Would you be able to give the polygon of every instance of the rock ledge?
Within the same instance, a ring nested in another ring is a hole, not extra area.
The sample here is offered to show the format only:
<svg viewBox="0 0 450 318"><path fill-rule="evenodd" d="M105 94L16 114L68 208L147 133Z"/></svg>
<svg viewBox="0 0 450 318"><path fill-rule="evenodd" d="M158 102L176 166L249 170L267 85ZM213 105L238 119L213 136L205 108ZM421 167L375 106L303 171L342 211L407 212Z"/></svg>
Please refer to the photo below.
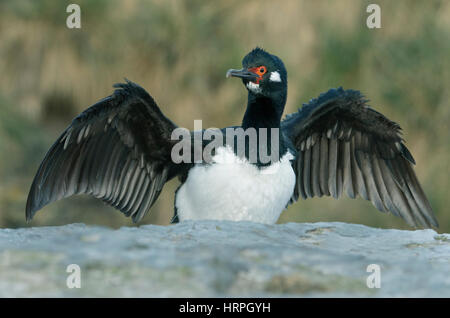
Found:
<svg viewBox="0 0 450 318"><path fill-rule="evenodd" d="M15 229L0 229L0 297L216 297L220 296L269 297L450 297L450 234L438 234L432 230L403 231L372 228L360 225L341 223L295 223L268 225L246 222L202 221L166 226L147 225L136 228L123 227L117 230L80 224L62 226ZM78 264L81 270L81 288L69 289L65 283L69 275L66 271L68 264ZM378 264L381 270L381 288L367 288L366 278L371 274L366 271L369 264Z"/></svg>

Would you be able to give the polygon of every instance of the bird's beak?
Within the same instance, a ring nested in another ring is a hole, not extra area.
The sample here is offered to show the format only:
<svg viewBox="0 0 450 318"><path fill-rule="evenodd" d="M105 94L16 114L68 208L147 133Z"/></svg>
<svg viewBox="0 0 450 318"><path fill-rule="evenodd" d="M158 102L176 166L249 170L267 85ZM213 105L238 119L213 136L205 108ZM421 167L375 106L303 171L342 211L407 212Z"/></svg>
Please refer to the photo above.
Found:
<svg viewBox="0 0 450 318"><path fill-rule="evenodd" d="M226 76L227 78L232 77L238 77L240 78L252 80L252 81L258 79L259 76L257 74L250 71L244 68L239 70L233 69L229 69L226 74Z"/></svg>

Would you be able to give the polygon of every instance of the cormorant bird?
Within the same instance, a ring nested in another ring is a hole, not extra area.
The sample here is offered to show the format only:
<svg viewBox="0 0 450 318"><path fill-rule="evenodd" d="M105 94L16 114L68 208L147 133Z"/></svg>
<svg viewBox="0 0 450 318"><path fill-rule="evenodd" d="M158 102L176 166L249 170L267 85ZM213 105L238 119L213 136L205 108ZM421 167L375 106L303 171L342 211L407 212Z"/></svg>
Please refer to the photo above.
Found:
<svg viewBox="0 0 450 318"><path fill-rule="evenodd" d="M438 226L430 205L413 171L414 159L400 138L400 126L368 106L365 98L357 90L332 89L307 103L296 112L281 120L287 97L287 72L281 59L257 47L245 56L240 70L229 69L227 77L240 77L248 91L248 104L241 126L235 127L244 129L255 128L257 132L258 148L246 141L244 155L238 155L236 147L224 146L214 150L209 161L175 163L170 154L176 142L170 136L177 126L163 115L152 97L140 86L129 81L115 85L116 89L112 95L101 100L76 117L48 151L33 181L26 206L26 219L31 220L35 213L44 206L57 200L77 194L89 194L104 201L132 218L134 222L140 221L158 197L166 181L178 176L181 184L176 193L174 222L190 219L213 219L246 220L274 224L288 204L296 202L300 197L304 199L322 195L338 198L345 192L351 199L359 195L373 203L378 209L401 217L411 226L427 227ZM276 162L262 162L260 146L260 128L279 129L279 134L266 143L266 150L279 156ZM256 161L249 161L251 153L257 153Z"/></svg>

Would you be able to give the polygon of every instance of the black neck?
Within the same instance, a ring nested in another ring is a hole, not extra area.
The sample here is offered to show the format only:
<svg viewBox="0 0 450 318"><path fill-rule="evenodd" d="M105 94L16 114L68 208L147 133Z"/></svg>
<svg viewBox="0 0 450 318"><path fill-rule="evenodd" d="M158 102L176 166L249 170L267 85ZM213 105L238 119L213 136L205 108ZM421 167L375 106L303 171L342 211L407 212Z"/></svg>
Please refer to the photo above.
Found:
<svg viewBox="0 0 450 318"><path fill-rule="evenodd" d="M272 163L262 159L260 151L263 149L264 153L270 155L272 151L276 151L278 160L284 155L287 150L280 128L280 122L286 100L285 94L276 98L262 97L249 92L247 108L242 123L242 128L245 130L252 128L256 129L257 145L256 147L248 145L247 139L245 142L245 156L249 159L252 155L256 155L257 159L256 165L259 167L263 167L271 164ZM278 145L275 149L272 143L272 128L279 129L277 135L278 135L277 142ZM260 133L260 128L266 128L266 135L264 139Z"/></svg>
<svg viewBox="0 0 450 318"><path fill-rule="evenodd" d="M262 128L280 128L280 122L286 99L283 95L279 98L272 98L261 96L256 95L249 91L247 108L243 119L242 126L245 129L252 127L257 129Z"/></svg>

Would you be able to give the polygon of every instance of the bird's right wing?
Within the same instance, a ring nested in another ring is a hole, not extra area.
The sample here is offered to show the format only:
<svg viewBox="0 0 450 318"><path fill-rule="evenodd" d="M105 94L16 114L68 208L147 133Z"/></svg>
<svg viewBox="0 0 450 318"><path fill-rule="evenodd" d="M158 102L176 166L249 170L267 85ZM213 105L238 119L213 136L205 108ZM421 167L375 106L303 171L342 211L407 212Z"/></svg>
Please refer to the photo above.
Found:
<svg viewBox="0 0 450 318"><path fill-rule="evenodd" d="M183 164L175 165L171 159L171 150L174 142L169 138L176 125L164 116L150 95L137 84L128 81L123 84L115 84L116 90L112 95L98 102L79 115L54 143L41 164L30 189L26 209L26 217L29 221L40 208L57 200L77 194L89 194L106 202L132 218L134 222L139 222L158 197L165 182L183 171Z"/></svg>

